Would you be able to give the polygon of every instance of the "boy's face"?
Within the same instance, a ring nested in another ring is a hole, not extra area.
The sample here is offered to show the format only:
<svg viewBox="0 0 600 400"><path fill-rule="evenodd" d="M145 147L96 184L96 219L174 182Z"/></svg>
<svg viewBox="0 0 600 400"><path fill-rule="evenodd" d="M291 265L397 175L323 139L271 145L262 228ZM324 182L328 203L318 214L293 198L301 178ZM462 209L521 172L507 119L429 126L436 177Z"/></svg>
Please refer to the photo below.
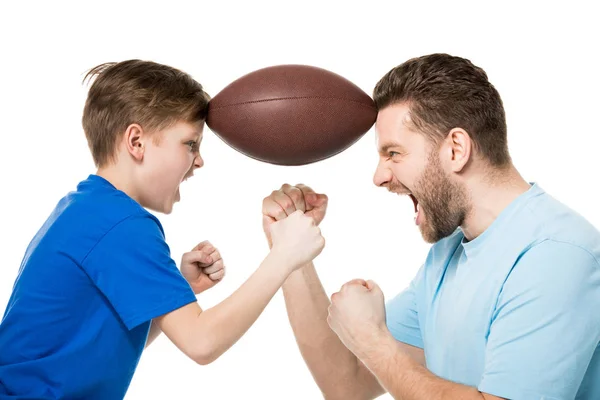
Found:
<svg viewBox="0 0 600 400"><path fill-rule="evenodd" d="M143 168L141 174L140 202L143 206L155 211L167 214L171 213L174 203L180 200L180 194L179 187L182 182L192 176L195 169L202 167L204 163L200 155L199 151L204 121L193 123L179 122L169 128L153 133L159 136L152 140L147 140L144 155Z"/></svg>

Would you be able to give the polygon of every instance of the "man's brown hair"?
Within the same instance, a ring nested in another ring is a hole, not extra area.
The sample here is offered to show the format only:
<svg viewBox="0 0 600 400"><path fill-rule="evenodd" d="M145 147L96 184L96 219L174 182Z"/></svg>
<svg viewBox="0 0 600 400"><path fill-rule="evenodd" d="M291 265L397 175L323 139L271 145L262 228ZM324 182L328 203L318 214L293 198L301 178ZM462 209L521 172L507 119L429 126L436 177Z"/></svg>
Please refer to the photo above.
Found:
<svg viewBox="0 0 600 400"><path fill-rule="evenodd" d="M135 123L150 131L167 128L180 121L194 123L205 120L210 98L201 85L186 73L172 67L149 61L129 60L117 63L112 62L99 65L89 70L83 81L96 77L89 90L83 113L82 124L95 163L99 168L114 160L117 141L129 125Z"/></svg>
<svg viewBox="0 0 600 400"><path fill-rule="evenodd" d="M474 142L476 150L494 167L503 167L511 163L508 151L506 119L502 101L498 92L490 82L484 70L472 64L469 60L445 54L432 54L408 60L390 71L376 84L373 96L379 110L393 104L406 103L410 109L411 119L415 129L422 132L434 143L438 143L454 128L461 128L468 132Z"/></svg>

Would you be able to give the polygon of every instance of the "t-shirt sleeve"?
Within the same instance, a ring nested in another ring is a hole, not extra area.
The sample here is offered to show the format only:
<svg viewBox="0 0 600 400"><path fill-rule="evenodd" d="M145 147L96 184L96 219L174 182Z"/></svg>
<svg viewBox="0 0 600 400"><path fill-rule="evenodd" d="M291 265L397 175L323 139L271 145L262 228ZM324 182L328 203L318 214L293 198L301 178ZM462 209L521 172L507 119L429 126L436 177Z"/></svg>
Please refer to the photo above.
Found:
<svg viewBox="0 0 600 400"><path fill-rule="evenodd" d="M401 292L386 304L386 323L388 328L395 339L402 342L416 347L423 348L423 341L420 328L417 304L418 292L422 288L423 271L424 267L421 267L416 276L405 290Z"/></svg>
<svg viewBox="0 0 600 400"><path fill-rule="evenodd" d="M492 320L486 349L484 373L478 388L481 392L512 399L574 399L600 340L600 267L592 253L574 245L547 240L533 247L518 260L503 287Z"/></svg>
<svg viewBox="0 0 600 400"><path fill-rule="evenodd" d="M186 280L181 274L172 258L162 230L156 221L148 214L130 217L120 222L107 233L88 254L81 264L88 276L110 303L126 327L131 330L140 324L179 308L196 300L195 295Z"/></svg>

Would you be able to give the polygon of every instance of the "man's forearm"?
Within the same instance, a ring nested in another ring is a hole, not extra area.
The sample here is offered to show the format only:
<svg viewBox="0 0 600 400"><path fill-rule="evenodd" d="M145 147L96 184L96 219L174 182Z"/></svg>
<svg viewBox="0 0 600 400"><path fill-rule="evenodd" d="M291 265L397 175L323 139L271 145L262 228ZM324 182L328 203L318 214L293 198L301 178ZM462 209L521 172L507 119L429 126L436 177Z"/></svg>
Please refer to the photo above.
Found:
<svg viewBox="0 0 600 400"><path fill-rule="evenodd" d="M330 302L315 270L314 265L310 264L292 273L283 285L283 292L289 319L301 353L312 375L326 398L331 399L360 399L373 398L383 393L377 381L350 350L346 348L333 331L329 327L327 321L328 309Z"/></svg>
<svg viewBox="0 0 600 400"><path fill-rule="evenodd" d="M475 388L448 381L437 377L403 350L400 344L386 331L380 338L364 348L358 355L363 362L377 378L382 386L396 399L409 400L490 400L499 398L481 393Z"/></svg>

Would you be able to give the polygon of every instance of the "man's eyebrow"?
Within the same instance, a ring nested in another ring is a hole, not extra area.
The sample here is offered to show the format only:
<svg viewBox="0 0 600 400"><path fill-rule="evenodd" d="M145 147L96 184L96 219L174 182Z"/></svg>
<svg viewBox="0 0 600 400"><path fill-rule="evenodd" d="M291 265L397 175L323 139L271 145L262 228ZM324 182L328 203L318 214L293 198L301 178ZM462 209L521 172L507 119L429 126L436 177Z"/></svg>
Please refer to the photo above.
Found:
<svg viewBox="0 0 600 400"><path fill-rule="evenodd" d="M403 146L400 144L396 142L386 142L380 146L379 152L382 154L383 154L387 153L389 149L393 148L397 148L403 151L405 150Z"/></svg>

